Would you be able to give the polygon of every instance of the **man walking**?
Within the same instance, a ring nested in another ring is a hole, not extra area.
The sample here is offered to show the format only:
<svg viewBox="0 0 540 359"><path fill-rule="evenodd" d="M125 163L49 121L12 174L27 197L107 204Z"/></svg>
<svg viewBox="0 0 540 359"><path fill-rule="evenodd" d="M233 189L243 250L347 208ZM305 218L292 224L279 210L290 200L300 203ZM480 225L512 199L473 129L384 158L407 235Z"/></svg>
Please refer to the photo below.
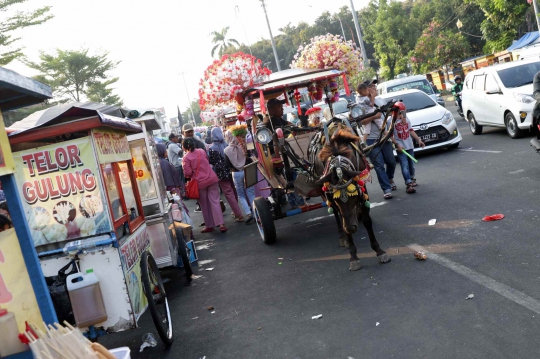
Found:
<svg viewBox="0 0 540 359"><path fill-rule="evenodd" d="M189 124L184 124L182 128L184 138L192 138L196 139L195 143L195 147L203 150L206 151L206 147L204 143L196 136L194 136L194 129L193 125L188 123Z"/></svg>
<svg viewBox="0 0 540 359"><path fill-rule="evenodd" d="M181 180L184 184L184 176L182 167L182 163L183 151L179 143L181 139L172 132L169 136L169 142L167 148L167 153L169 161L175 168L179 174Z"/></svg>

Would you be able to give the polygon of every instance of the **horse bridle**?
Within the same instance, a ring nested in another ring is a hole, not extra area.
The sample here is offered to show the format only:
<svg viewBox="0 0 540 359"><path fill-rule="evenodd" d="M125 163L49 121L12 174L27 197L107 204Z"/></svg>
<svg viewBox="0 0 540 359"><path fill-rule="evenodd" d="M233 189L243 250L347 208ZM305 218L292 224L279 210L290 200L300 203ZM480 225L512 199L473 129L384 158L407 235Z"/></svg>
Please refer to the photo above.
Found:
<svg viewBox="0 0 540 359"><path fill-rule="evenodd" d="M340 198L342 202L346 203L351 195L348 194L347 188L353 183L355 187L356 195L358 195L359 188L357 183L352 177L346 181L343 177L343 169L350 171L355 171L354 165L351 160L343 156L340 155L336 156L332 156L326 165L323 173L323 177L332 172L334 168L338 177L338 183L334 186L330 181L329 184L328 192L333 193L340 191Z"/></svg>

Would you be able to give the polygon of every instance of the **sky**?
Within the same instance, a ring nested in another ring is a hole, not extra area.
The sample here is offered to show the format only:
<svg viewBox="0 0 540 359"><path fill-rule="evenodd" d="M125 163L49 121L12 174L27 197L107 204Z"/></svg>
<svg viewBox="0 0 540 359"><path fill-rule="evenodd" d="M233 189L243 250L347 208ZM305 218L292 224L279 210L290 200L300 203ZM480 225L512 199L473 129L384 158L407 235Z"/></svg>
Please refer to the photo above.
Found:
<svg viewBox="0 0 540 359"><path fill-rule="evenodd" d="M259 0L94 0L28 0L21 9L31 9L49 5L55 17L44 24L21 30L16 34L22 38L17 44L24 47L24 52L31 61L38 61L39 51L53 53L56 48L64 50L90 49L90 53L107 51L111 60L122 62L110 74L121 79L115 85L115 93L119 94L128 108L164 107L168 117L175 117L177 104L183 112L188 106L188 94L192 101L197 99L198 83L205 70L213 61L210 55L212 47L210 32L219 31L226 26L230 27L228 35L242 43L253 43L263 38L269 39L269 33L261 4ZM350 0L266 0L268 15L273 35L279 35L278 29L290 23L295 25L302 21L312 23L325 10L335 13L343 6L350 6ZM25 76L33 76L37 73L17 60L5 66ZM356 11L366 6L369 0L353 0Z"/></svg>

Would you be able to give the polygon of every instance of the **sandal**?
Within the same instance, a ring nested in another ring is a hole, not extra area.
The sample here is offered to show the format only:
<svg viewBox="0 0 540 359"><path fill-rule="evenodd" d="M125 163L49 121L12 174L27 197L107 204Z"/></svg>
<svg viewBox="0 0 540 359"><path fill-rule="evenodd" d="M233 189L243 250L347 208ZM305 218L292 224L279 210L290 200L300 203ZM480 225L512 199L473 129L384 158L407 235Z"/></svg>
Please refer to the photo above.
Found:
<svg viewBox="0 0 540 359"><path fill-rule="evenodd" d="M413 187L416 187L418 185L415 178L413 178L411 179L412 183L411 181Z"/></svg>
<svg viewBox="0 0 540 359"><path fill-rule="evenodd" d="M392 194L389 192L384 194L384 199L390 199L392 198Z"/></svg>
<svg viewBox="0 0 540 359"><path fill-rule="evenodd" d="M240 217L235 217L235 222L244 222L244 220L245 220L243 216L238 216Z"/></svg>
<svg viewBox="0 0 540 359"><path fill-rule="evenodd" d="M392 181L390 182L392 191L398 190L397 189L397 187L394 181Z"/></svg>
<svg viewBox="0 0 540 359"><path fill-rule="evenodd" d="M220 231L223 233L228 231L228 229L223 225L220 226Z"/></svg>
<svg viewBox="0 0 540 359"><path fill-rule="evenodd" d="M246 219L245 224L247 224L251 223L252 219L253 221L253 217L251 214L247 216L247 221Z"/></svg>
<svg viewBox="0 0 540 359"><path fill-rule="evenodd" d="M406 193L411 194L415 193L416 191L414 187L413 186L412 182L407 185Z"/></svg>
<svg viewBox="0 0 540 359"><path fill-rule="evenodd" d="M200 232L203 233L210 233L215 231L214 228L205 228Z"/></svg>

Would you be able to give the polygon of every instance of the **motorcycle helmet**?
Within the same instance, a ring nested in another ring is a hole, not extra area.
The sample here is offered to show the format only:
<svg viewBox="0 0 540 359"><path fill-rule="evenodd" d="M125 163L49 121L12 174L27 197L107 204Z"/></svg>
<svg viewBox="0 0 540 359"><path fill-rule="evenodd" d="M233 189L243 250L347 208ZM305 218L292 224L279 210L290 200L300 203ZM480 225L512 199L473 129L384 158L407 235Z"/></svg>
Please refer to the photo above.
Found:
<svg viewBox="0 0 540 359"><path fill-rule="evenodd" d="M457 75L454 77L454 81L461 80L462 80L461 76Z"/></svg>
<svg viewBox="0 0 540 359"><path fill-rule="evenodd" d="M406 107L404 103L400 101L398 102L396 102L394 106L398 108L400 112L401 111L406 111Z"/></svg>

